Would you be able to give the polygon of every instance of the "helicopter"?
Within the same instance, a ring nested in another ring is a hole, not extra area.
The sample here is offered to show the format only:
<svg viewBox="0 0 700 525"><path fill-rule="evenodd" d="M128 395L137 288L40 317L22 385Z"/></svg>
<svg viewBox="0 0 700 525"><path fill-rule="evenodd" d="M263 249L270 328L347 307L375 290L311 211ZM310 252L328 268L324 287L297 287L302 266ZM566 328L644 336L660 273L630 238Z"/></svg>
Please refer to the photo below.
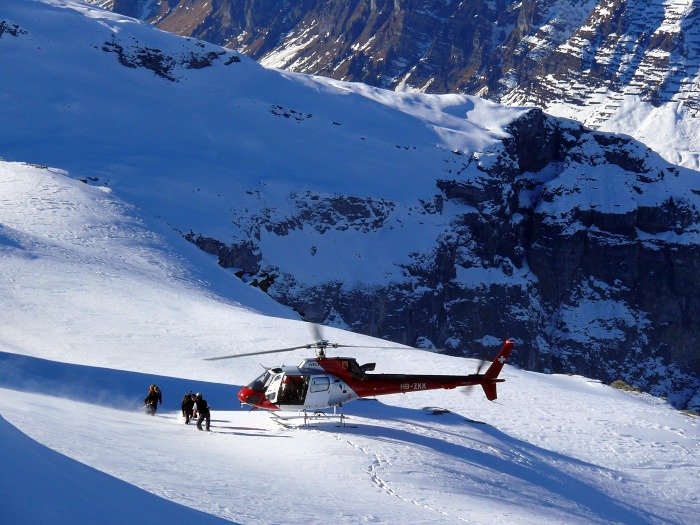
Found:
<svg viewBox="0 0 700 525"><path fill-rule="evenodd" d="M316 358L305 358L296 366L279 366L269 368L239 391L238 398L242 404L251 406L251 410L261 409L276 412L294 411L306 414L329 408L342 408L343 404L359 399L382 395L438 389L447 389L480 385L489 401L497 398L497 383L506 381L498 377L514 346L512 341L507 340L484 374L480 373L482 362L475 374L461 375L382 374L373 374L376 363L359 364L354 357L330 357L326 355L326 349L359 346L333 343L319 337L315 343L286 348L208 358L209 361L283 352L306 348L316 350ZM316 334L320 335L319 328L315 327ZM362 346L362 348L388 348Z"/></svg>

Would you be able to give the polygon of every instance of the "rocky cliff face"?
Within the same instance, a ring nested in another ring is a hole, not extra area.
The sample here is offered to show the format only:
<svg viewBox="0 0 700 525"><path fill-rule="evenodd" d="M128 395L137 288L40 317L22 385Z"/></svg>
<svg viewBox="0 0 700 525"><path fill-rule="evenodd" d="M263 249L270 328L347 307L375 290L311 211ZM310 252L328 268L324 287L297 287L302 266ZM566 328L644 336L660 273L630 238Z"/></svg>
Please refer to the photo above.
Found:
<svg viewBox="0 0 700 525"><path fill-rule="evenodd" d="M339 2L272 0L113 0L113 10L150 21L162 29L234 48L263 63L295 71L360 82L389 89L476 94L503 102L533 104L545 107L561 102L592 107L587 124L594 127L608 120L626 95L636 95L656 105L671 101L679 102L696 114L700 103L700 31L698 2L694 0L487 0L448 2L432 0L358 0Z"/></svg>
<svg viewBox="0 0 700 525"><path fill-rule="evenodd" d="M482 1L457 3L430 1L361 0L328 3L317 0L246 0L185 1L113 0L113 11L143 18L165 30L233 47L261 62L305 73L318 74L349 81L358 81L386 88L408 87L433 92L475 92L502 76L492 67L494 62L502 62L505 46L513 45L529 35L522 26L520 18L530 18L534 6L509 6L515 2L492 2Z"/></svg>
<svg viewBox="0 0 700 525"><path fill-rule="evenodd" d="M346 230L370 234L396 227L401 210L390 201L335 195L296 195L294 212L286 215L240 215L236 221L251 231L251 238L230 245L191 232L188 238L210 253L216 254L223 266L239 269L239 275L303 314L306 320L337 325L411 345L431 343L459 355L464 348L493 347L501 334L518 338L517 362L528 369L562 373L578 373L608 381L621 379L659 395L669 396L676 405L700 408L700 355L695 344L700 335L698 275L700 268L700 193L695 172L670 165L632 139L596 132L567 121L553 119L535 108L510 125L510 135L497 150L471 155L452 154L435 183L435 193L424 197L420 225L440 216L451 216L429 249L413 253L410 262L401 264L402 278L381 283L346 283L336 279L306 284L282 265L270 265L264 252L270 237L279 239L306 228L342 239ZM695 184L690 194L672 190ZM415 237L425 235L418 225Z"/></svg>

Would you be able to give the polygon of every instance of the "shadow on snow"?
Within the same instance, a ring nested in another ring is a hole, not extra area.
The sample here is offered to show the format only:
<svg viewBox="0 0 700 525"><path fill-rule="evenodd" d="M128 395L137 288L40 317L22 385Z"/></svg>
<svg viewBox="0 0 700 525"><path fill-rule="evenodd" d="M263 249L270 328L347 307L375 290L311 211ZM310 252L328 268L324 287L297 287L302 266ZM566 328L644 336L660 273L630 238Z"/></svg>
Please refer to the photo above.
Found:
<svg viewBox="0 0 700 525"><path fill-rule="evenodd" d="M613 478L614 472L604 468L557 452L551 451L510 436L490 425L471 420L454 413L435 415L432 409L416 409L391 406L378 402L372 403L360 402L346 408L345 414L403 423L433 432L433 436L387 426L351 423L356 426L333 428L334 432L365 436L372 439L409 444L414 447L427 449L441 455L446 455L477 468L469 471L472 481L484 485L484 497L492 497L503 492L516 505L529 506L532 495L527 487L537 487L552 496L547 502L552 508L590 520L593 515L603 523L634 523L640 525L669 522L662 516L650 516L645 512L615 498L588 480L595 478ZM494 484L493 471L518 479L521 483ZM455 436L484 445L481 450L450 441L448 436ZM437 419L445 430L441 431L445 439L435 435ZM318 428L331 430L330 426ZM495 450L493 454L483 449ZM479 472L485 468L483 477ZM523 487L518 496L518 487Z"/></svg>
<svg viewBox="0 0 700 525"><path fill-rule="evenodd" d="M20 391L38 393L94 404L127 410L137 410L141 408L150 384L157 384L163 393L163 402L162 409L180 411L182 396L189 391L202 392L209 404L219 410L241 410L240 403L236 396L241 386L177 378L127 371L58 362L16 354L0 352L0 386Z"/></svg>

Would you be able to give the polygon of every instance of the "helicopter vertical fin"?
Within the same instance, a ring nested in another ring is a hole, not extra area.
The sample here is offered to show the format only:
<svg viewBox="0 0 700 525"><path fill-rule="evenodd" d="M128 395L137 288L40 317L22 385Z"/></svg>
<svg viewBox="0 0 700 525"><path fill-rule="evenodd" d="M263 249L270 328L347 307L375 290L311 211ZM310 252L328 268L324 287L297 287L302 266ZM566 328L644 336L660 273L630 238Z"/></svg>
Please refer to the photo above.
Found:
<svg viewBox="0 0 700 525"><path fill-rule="evenodd" d="M507 340L502 348L484 375L486 382L480 383L488 400L491 401L497 399L497 388L496 383L504 380L499 380L497 379L514 346L513 342Z"/></svg>
<svg viewBox="0 0 700 525"><path fill-rule="evenodd" d="M511 352L514 347L514 343L508 340L507 339L504 345L484 375L484 379L496 379L500 373L509 356Z"/></svg>

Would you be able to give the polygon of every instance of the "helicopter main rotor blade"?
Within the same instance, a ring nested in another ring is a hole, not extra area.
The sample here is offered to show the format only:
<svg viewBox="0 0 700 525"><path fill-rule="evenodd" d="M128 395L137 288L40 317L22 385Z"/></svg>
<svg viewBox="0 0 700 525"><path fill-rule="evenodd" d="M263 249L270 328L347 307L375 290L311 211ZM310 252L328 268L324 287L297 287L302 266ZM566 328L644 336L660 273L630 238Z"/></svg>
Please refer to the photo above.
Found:
<svg viewBox="0 0 700 525"><path fill-rule="evenodd" d="M378 349L401 349L414 348L409 346L380 346L360 345L356 345L336 344L330 345L328 346L339 347L359 348Z"/></svg>
<svg viewBox="0 0 700 525"><path fill-rule="evenodd" d="M382 346L354 345L334 343L327 340L323 337L323 325L317 323L309 322L314 339L316 343L307 346L307 348L321 347L321 346L333 348L338 348L342 347L347 348L381 348L402 349L406 349L405 345L400 347L396 346L392 347Z"/></svg>
<svg viewBox="0 0 700 525"><path fill-rule="evenodd" d="M303 345L299 346L286 348L252 352L222 356L216 357L206 358L203 360L210 361L221 360L226 359L243 357L267 354L286 352L309 347L309 345Z"/></svg>
<svg viewBox="0 0 700 525"><path fill-rule="evenodd" d="M322 334L322 330L319 324L315 323L310 323L311 325L311 329L313 333L314 340L319 341L323 340Z"/></svg>
<svg viewBox="0 0 700 525"><path fill-rule="evenodd" d="M359 345L354 345L331 343L321 338L321 327L315 323L311 323L314 334L317 338L316 342L293 347L235 354L206 358L203 359L207 361L212 361L236 358L260 355L286 352L305 348L309 349L313 348L320 349L322 352L326 348L365 348L388 349L406 349L406 346L381 346Z"/></svg>

